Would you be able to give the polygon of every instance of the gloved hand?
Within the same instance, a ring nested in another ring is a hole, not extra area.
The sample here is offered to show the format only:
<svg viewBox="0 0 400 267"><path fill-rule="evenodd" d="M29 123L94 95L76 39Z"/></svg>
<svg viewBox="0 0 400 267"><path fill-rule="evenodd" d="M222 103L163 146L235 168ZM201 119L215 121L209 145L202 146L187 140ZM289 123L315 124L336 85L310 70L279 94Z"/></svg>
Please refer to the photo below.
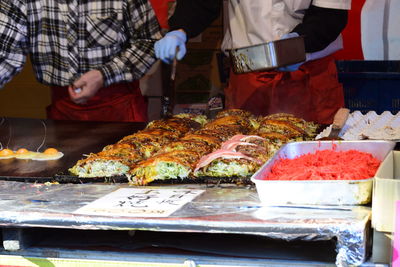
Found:
<svg viewBox="0 0 400 267"><path fill-rule="evenodd" d="M167 33L162 39L158 40L155 44L155 53L157 58L168 64L171 64L176 54L177 59L180 60L183 58L186 53L186 47L185 45L187 38L186 34L182 31L176 30ZM178 52L176 52L177 50L178 48Z"/></svg>
<svg viewBox="0 0 400 267"><path fill-rule="evenodd" d="M281 67L277 69L278 71L287 72L297 71L299 68L304 62L299 62L301 63L298 63L282 67ZM284 34L281 39L285 39L297 37L299 36L299 34L295 32L291 32L291 33Z"/></svg>

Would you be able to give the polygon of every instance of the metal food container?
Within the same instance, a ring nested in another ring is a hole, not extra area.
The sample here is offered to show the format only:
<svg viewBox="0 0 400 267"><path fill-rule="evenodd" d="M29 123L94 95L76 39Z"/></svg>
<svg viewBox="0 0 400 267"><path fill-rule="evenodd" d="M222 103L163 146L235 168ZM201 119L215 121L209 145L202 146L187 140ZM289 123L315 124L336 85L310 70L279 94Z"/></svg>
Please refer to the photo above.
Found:
<svg viewBox="0 0 400 267"><path fill-rule="evenodd" d="M298 181L266 180L262 179L268 174L276 161L281 158L287 158L292 159L299 156L310 153L314 153L318 150L322 150L331 149L335 146L335 151L357 150L363 152L371 153L377 159L383 161L386 156L395 146L396 142L386 141L310 141L306 142L299 142L289 143L284 146L253 175L251 179L256 185L258 195L260 200L263 205L355 205L366 204L371 201L372 192L373 178L357 180L320 180Z"/></svg>
<svg viewBox="0 0 400 267"><path fill-rule="evenodd" d="M293 64L305 61L306 57L304 43L304 37L301 36L297 37L273 41L268 43L251 46L229 50L233 71L237 74L265 70L269 70Z"/></svg>

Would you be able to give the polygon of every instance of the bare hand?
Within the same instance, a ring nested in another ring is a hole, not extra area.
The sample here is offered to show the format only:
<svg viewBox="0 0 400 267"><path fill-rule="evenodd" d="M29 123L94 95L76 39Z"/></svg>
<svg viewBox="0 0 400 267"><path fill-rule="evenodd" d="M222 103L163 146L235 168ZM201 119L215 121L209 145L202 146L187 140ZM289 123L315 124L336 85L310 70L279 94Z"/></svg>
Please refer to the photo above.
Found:
<svg viewBox="0 0 400 267"><path fill-rule="evenodd" d="M102 74L99 70L92 70L84 74L73 83L68 89L69 94L72 101L77 104L84 104L92 97L96 94L101 87L103 87L104 82Z"/></svg>

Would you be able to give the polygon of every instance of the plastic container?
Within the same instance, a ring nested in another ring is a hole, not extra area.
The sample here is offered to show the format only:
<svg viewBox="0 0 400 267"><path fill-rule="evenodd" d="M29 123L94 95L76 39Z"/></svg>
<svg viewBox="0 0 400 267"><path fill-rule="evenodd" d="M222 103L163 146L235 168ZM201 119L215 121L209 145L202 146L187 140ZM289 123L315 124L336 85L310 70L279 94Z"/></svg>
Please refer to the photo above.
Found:
<svg viewBox="0 0 400 267"><path fill-rule="evenodd" d="M339 80L344 86L345 106L352 111L360 110L361 112L365 113L369 111L376 111L377 113L381 113L385 111L391 111L392 113L396 113L400 111L400 61L337 61L338 75Z"/></svg>

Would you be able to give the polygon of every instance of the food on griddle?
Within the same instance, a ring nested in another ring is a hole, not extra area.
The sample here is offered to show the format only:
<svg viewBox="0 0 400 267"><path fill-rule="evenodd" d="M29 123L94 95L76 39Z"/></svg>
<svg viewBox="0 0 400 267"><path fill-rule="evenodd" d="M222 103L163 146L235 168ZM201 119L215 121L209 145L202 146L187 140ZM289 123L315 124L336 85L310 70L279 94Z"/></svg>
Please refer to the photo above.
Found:
<svg viewBox="0 0 400 267"><path fill-rule="evenodd" d="M128 144L134 146L143 157L144 158L148 158L160 149L163 145L173 141L178 140L181 135L180 131L175 131L163 129L155 128L151 128L149 129L147 128L131 135L125 137L118 141L118 144Z"/></svg>
<svg viewBox="0 0 400 267"><path fill-rule="evenodd" d="M204 115L180 114L171 117L150 122L145 129L123 138L115 144L107 146L99 153L91 154L85 159L80 160L70 171L74 174L83 177L92 177L120 175L127 175L131 184L140 185L145 185L153 181L177 179L177 180L200 179L204 177L214 177L218 178L229 177L248 178L284 144L291 141L306 140L314 135L315 124L307 122L290 114L275 114L264 117L255 117L250 112L238 109L220 111L214 120L207 121Z"/></svg>
<svg viewBox="0 0 400 267"><path fill-rule="evenodd" d="M249 119L245 117L230 115L232 116L224 116L216 119L209 122L204 125L203 129L217 129L223 127L231 127L243 133L246 133L251 131L255 129L254 128Z"/></svg>
<svg viewBox="0 0 400 267"><path fill-rule="evenodd" d="M52 160L56 160L61 158L65 155L61 152L54 148L48 148L42 152L36 152L36 154L30 159L34 160L43 161Z"/></svg>
<svg viewBox="0 0 400 267"><path fill-rule="evenodd" d="M160 154L174 151L179 150L191 150L201 154L201 155L209 153L213 151L215 147L214 145L206 143L206 142L198 140L184 140L180 139L182 140L172 142L163 146L156 154Z"/></svg>
<svg viewBox="0 0 400 267"><path fill-rule="evenodd" d="M157 152L165 145L179 139L182 135L191 130L198 129L201 125L197 122L188 118L171 118L163 120L158 120L148 124L146 128L131 135L126 136L114 144L104 147L102 151L97 153L91 153L87 158L79 160L69 171L72 174L81 177L108 177L126 175L138 162L146 159L152 156Z"/></svg>
<svg viewBox="0 0 400 267"><path fill-rule="evenodd" d="M259 126L259 124L256 117L251 112L239 109L226 109L228 110L223 110L217 113L216 116L217 119L222 117L229 116L238 116L247 120L248 120L253 129L257 129Z"/></svg>
<svg viewBox="0 0 400 267"><path fill-rule="evenodd" d="M206 116L204 115L188 113L181 113L173 116L175 118L185 118L193 120L201 124L202 126L208 122L208 120Z"/></svg>
<svg viewBox="0 0 400 267"><path fill-rule="evenodd" d="M23 159L28 160L26 159L42 161L55 160L62 158L64 155L63 153L54 148L47 148L45 151L41 152L37 152L28 150L24 148L19 148L19 149L15 151L8 149L4 149L0 150L0 159L11 159L9 158Z"/></svg>
<svg viewBox="0 0 400 267"><path fill-rule="evenodd" d="M278 114L274 114L264 117L264 121L266 119L280 120L289 122L295 125L305 131L309 138L310 137L314 137L317 135L317 131L320 126L319 124L313 122L309 122L301 118L295 117L294 115L285 113L276 113Z"/></svg>
<svg viewBox="0 0 400 267"><path fill-rule="evenodd" d="M370 178L374 176L380 164L380 160L376 159L372 154L355 150L342 151L326 150L321 150L314 153L310 153L291 159L279 159L275 162L270 171L263 179L268 180L357 180Z"/></svg>
<svg viewBox="0 0 400 267"><path fill-rule="evenodd" d="M238 116L246 118L249 118L255 116L250 112L245 110L239 109L226 109L221 111L216 114L216 118L219 118L227 116Z"/></svg>
<svg viewBox="0 0 400 267"><path fill-rule="evenodd" d="M173 151L156 155L137 164L128 174L129 182L134 185L146 185L151 182L157 180L182 179L190 178L197 162L200 158L200 154L194 151L184 150L175 150Z"/></svg>
<svg viewBox="0 0 400 267"><path fill-rule="evenodd" d="M0 151L0 159L9 159L14 157L15 155L14 151L13 151L9 149L3 149L1 150Z"/></svg>
<svg viewBox="0 0 400 267"><path fill-rule="evenodd" d="M171 131L178 132L181 134L184 134L192 130L200 129L202 125L198 122L192 119L188 118L185 118L173 117L168 119L155 120L151 122L147 125L146 129L163 129Z"/></svg>
<svg viewBox="0 0 400 267"><path fill-rule="evenodd" d="M197 131L199 133L189 133L184 136L179 140L184 141L193 141L197 142L198 141L206 143L206 144L214 149L219 148L221 144L222 141L223 140L218 137L212 134L208 134Z"/></svg>
<svg viewBox="0 0 400 267"><path fill-rule="evenodd" d="M87 158L79 160L73 167L69 169L69 172L80 177L108 177L125 175L130 170L131 166L131 162L138 161L138 159L133 156L128 157L108 156L101 156L98 154L90 154Z"/></svg>
<svg viewBox="0 0 400 267"><path fill-rule="evenodd" d="M236 135L227 141L221 144L221 148L213 152L202 157L199 162L198 162L194 171L194 175L198 177L206 176L211 177L249 177L265 162L271 157L268 146L265 139L258 136Z"/></svg>

